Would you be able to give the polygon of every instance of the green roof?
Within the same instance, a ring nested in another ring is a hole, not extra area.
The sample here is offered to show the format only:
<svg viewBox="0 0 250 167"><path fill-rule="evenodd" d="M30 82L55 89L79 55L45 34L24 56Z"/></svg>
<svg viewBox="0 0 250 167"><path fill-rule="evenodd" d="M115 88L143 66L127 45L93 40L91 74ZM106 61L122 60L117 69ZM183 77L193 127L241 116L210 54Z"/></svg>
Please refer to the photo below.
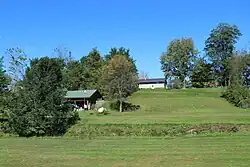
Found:
<svg viewBox="0 0 250 167"><path fill-rule="evenodd" d="M65 97L68 98L89 98L98 90L78 90L76 91L67 91L67 93Z"/></svg>

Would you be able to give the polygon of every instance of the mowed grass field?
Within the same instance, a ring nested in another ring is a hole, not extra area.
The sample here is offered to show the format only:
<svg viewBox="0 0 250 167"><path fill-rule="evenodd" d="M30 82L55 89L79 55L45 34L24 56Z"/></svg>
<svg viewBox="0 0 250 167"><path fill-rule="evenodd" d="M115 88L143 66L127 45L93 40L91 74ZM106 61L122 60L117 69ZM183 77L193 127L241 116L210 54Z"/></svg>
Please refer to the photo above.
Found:
<svg viewBox="0 0 250 167"><path fill-rule="evenodd" d="M190 124L209 123L250 123L250 110L243 109L237 108L230 104L226 101L220 97L222 89L212 88L206 89L165 90L161 89L149 90L142 90L137 92L130 97L128 100L134 104L138 104L142 107L140 109L134 112L126 112L122 113L116 112L111 112L111 114L104 116L88 115L90 114L82 112L80 113L82 120L82 122L92 124L100 124L113 123L122 124L126 123L133 124L164 123L186 123Z"/></svg>
<svg viewBox="0 0 250 167"><path fill-rule="evenodd" d="M174 167L250 167L250 132L241 132L234 133L209 133L174 137L166 136L157 137L143 136L116 136L104 137L96 136L93 138L62 137L58 138L17 138L13 137L7 138L0 138L0 167L100 167L134 167L138 166L149 167L169 166ZM103 115L99 116L85 112L80 112L81 120L75 127L76 132L85 124L145 124L154 124L152 123L167 124L171 123L180 124L224 123L245 124L250 124L250 110L241 109L233 106L220 97L221 89L187 89L185 90L143 90L137 92L128 100L134 104L138 104L142 107L138 111L121 113L112 111L109 115Z"/></svg>
<svg viewBox="0 0 250 167"><path fill-rule="evenodd" d="M149 167L169 166L174 167L249 167L250 163L250 135L238 134L237 135L201 136L170 138L163 139L165 138L134 137L130 138L126 137L116 137L86 140L69 139L63 138L57 139L47 138L43 139L39 138L32 138L28 139L20 138L0 139L0 166L3 167L125 167L134 167L138 166Z"/></svg>

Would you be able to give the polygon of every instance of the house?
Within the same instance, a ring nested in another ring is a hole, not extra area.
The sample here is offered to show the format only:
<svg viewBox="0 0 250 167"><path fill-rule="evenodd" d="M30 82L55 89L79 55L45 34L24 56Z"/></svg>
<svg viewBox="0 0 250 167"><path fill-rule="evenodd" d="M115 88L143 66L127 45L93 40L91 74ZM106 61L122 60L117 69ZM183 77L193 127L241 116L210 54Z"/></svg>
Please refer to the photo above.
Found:
<svg viewBox="0 0 250 167"><path fill-rule="evenodd" d="M139 88L142 89L149 89L160 88L164 88L165 84L165 79L163 78L154 78L152 79L140 79L138 80Z"/></svg>
<svg viewBox="0 0 250 167"><path fill-rule="evenodd" d="M99 91L97 90L77 90L75 91L67 91L67 93L65 97L67 100L73 103L79 107L85 109L89 109L95 105L98 100L103 100L103 98Z"/></svg>

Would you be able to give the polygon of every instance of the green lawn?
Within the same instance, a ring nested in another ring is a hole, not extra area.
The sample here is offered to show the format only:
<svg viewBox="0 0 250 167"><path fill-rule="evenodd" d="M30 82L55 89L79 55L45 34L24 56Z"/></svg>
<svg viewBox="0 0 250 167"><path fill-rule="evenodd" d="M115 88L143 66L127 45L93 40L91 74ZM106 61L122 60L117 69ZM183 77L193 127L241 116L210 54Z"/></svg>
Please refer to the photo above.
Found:
<svg viewBox="0 0 250 167"><path fill-rule="evenodd" d="M231 136L227 135L211 136L201 136L170 138L166 139L162 138L135 137L131 138L127 137L119 137L86 140L68 139L64 138L56 139L49 138L45 139L37 138L32 138L28 139L22 138L16 138L0 139L0 167L76 167L99 166L108 167L129 166L133 167L137 166L150 167L168 166L179 167L244 167L248 167L250 164L250 135L239 134Z"/></svg>
<svg viewBox="0 0 250 167"><path fill-rule="evenodd" d="M246 110L234 107L226 101L220 97L221 89L197 89L175 90L169 90L158 89L153 90L142 90L137 92L128 100L134 104L138 104L142 107L139 111L122 113L116 112L112 112L110 115L104 116L89 115L88 113L81 112L80 114L83 122L87 122L92 124L115 123L183 123L193 123L197 124L202 123L250 123L250 109Z"/></svg>
<svg viewBox="0 0 250 167"><path fill-rule="evenodd" d="M138 166L149 167L158 166L189 167L246 167L250 166L250 132L241 131L233 134L227 133L222 134L212 133L208 134L178 137L136 137L132 136L118 137L103 137L97 136L93 139L86 139L82 140L71 137L53 138L0 138L0 167L67 167L104 166L108 167L129 166L134 167ZM118 124L123 123L133 124L137 123L141 124L152 123L188 123L192 124L209 123L250 123L250 110L246 110L234 107L223 99L219 97L221 89L188 89L184 90L143 90L137 92L128 100L134 104L138 104L142 107L137 111L124 113L112 112L108 115L96 116L98 115L91 115L87 112L81 112L81 122L72 128L77 135L81 129L88 130L83 128L81 123L97 124L110 123L114 123ZM85 131L79 136L86 135ZM116 124L112 127L118 127ZM94 128L90 130L99 130Z"/></svg>

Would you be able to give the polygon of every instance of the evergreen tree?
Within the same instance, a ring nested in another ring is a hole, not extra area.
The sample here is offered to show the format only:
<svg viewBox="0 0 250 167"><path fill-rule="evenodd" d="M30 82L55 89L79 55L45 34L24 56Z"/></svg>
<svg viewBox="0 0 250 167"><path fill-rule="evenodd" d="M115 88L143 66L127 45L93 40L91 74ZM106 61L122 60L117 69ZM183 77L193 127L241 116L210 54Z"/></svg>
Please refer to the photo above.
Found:
<svg viewBox="0 0 250 167"><path fill-rule="evenodd" d="M7 106L8 90L8 86L10 82L10 80L7 76L3 66L3 57L0 57L0 132L2 131L6 132L8 128L8 121L9 115Z"/></svg>
<svg viewBox="0 0 250 167"><path fill-rule="evenodd" d="M63 91L62 82L63 77L62 74L62 66L59 60L55 58L42 57L44 58L36 59L32 60L30 66L26 71L25 76L23 83L23 87L19 88L18 92L13 97L11 105L10 125L14 132L22 136L30 136L37 135L35 136L48 135L60 135L64 133L71 125L75 123L79 116L73 112L71 106L65 102L64 97L66 92Z"/></svg>
<svg viewBox="0 0 250 167"><path fill-rule="evenodd" d="M96 49L98 48L93 48L86 57L82 57L80 61L82 66L81 68L83 69L82 71L85 78L85 87L88 89L98 89L100 90L102 86L100 82L101 82L102 69L104 64L103 58L101 57L100 52Z"/></svg>

